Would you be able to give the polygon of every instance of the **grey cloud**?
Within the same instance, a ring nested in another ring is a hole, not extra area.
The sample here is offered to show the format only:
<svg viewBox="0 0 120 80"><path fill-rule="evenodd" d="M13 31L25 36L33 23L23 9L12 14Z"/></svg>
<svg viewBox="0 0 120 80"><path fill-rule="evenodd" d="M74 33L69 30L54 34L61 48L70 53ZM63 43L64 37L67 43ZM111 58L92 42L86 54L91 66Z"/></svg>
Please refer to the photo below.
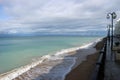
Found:
<svg viewBox="0 0 120 80"><path fill-rule="evenodd" d="M29 33L50 32L60 32L58 33L66 32L73 32L90 31L94 31L99 30L101 31L106 29L106 25L109 23L106 19L106 13L108 13L110 11L116 11L118 15L118 17L120 16L119 6L120 1L118 0L111 1L109 0L4 0L2 3L4 10L8 15L9 16L7 20L5 21L0 21L0 33Z"/></svg>

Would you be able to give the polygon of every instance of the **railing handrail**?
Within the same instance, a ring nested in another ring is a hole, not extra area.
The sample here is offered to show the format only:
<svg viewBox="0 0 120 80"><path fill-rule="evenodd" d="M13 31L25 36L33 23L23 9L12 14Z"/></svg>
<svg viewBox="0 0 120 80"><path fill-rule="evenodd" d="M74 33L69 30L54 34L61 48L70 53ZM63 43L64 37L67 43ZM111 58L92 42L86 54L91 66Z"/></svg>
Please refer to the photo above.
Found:
<svg viewBox="0 0 120 80"><path fill-rule="evenodd" d="M99 53L100 53L99 57L97 61L96 66L93 73L92 78L92 80L103 80L104 76L104 70L105 62L106 54L106 50L107 44L106 43L108 42L105 42L103 47L100 51Z"/></svg>

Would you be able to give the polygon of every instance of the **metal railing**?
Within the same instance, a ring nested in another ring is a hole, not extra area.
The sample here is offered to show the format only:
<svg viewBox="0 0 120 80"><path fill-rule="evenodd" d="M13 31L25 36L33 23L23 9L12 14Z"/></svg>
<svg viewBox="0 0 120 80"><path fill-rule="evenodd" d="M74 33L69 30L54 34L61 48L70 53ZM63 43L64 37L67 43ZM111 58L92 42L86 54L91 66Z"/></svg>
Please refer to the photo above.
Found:
<svg viewBox="0 0 120 80"><path fill-rule="evenodd" d="M100 53L99 57L96 64L92 77L92 79L90 80L104 80L104 70L105 64L106 54L107 42L105 42L103 47L100 51L99 53Z"/></svg>

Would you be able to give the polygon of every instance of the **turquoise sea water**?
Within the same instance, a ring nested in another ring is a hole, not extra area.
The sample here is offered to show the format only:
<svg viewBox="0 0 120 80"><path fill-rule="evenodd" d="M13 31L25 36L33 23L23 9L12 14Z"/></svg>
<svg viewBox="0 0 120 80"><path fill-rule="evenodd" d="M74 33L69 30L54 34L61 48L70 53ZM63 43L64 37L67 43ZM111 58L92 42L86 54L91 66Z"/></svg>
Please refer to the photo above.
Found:
<svg viewBox="0 0 120 80"><path fill-rule="evenodd" d="M42 56L48 54L54 54L54 53L63 49L72 48L72 47L76 47L86 44L84 43L88 43L95 40L99 38L102 38L100 37L87 37L73 36L75 37L71 36L41 36L39 37L20 37L14 38L16 37L8 38L0 38L0 73L3 73L19 67L27 64L31 62L34 58Z"/></svg>

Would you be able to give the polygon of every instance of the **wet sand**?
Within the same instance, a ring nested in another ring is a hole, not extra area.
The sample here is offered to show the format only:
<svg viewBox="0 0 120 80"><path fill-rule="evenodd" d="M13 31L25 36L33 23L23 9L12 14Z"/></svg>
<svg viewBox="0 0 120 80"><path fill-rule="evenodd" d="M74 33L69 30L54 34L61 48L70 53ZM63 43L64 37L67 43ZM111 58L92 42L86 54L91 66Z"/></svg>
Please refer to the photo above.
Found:
<svg viewBox="0 0 120 80"><path fill-rule="evenodd" d="M97 60L99 56L99 52L103 46L105 39L103 39L103 40L97 43L95 47L97 51L98 50L99 51L91 55L88 55L86 60L79 64L75 69L71 70L71 72L67 74L65 80L91 80L91 77L95 67Z"/></svg>
<svg viewBox="0 0 120 80"><path fill-rule="evenodd" d="M97 53L87 56L87 60L83 61L79 66L74 69L67 75L65 80L89 80L90 79L92 74L91 73L93 72L95 65L96 62L99 54Z"/></svg>

